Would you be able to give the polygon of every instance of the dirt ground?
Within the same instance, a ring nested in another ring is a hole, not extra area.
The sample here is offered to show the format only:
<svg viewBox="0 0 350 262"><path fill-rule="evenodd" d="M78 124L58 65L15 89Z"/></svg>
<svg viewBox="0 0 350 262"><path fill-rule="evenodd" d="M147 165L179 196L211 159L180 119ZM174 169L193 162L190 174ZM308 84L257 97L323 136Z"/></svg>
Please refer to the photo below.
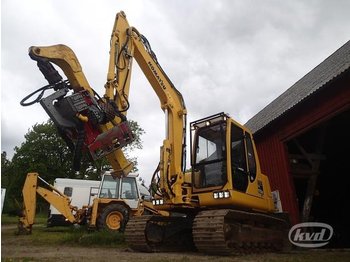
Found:
<svg viewBox="0 0 350 262"><path fill-rule="evenodd" d="M133 252L126 248L114 249L116 248L91 248L63 246L39 246L31 244L28 244L28 236L19 236L13 235L13 237L6 236L1 239L1 260L4 261L81 261L128 261L193 261L200 261L204 258L195 254L178 254L140 253ZM2 227L2 231L7 230L14 230L16 227L10 227Z"/></svg>
<svg viewBox="0 0 350 262"><path fill-rule="evenodd" d="M224 256L209 256L195 252L177 253L142 253L134 252L126 248L91 248L63 246L36 245L27 240L29 236L17 236L13 234L7 234L11 231L15 231L15 225L6 225L1 227L2 234L1 243L1 261L92 261L96 262L101 261L139 261L146 262L150 261L154 262L177 261L350 261L350 250L326 251L294 251L287 253L273 254L271 253L265 254L243 255L226 257Z"/></svg>

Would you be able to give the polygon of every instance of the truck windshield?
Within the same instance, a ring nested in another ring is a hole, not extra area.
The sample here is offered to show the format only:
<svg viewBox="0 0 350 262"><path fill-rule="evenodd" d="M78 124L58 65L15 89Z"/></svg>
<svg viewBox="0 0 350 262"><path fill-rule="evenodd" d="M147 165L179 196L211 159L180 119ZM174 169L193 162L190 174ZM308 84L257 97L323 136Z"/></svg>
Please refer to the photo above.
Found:
<svg viewBox="0 0 350 262"><path fill-rule="evenodd" d="M118 179L113 179L113 177L109 175L105 175L103 178L103 182L102 183L100 192L99 197L102 198L119 198L119 186L120 180Z"/></svg>

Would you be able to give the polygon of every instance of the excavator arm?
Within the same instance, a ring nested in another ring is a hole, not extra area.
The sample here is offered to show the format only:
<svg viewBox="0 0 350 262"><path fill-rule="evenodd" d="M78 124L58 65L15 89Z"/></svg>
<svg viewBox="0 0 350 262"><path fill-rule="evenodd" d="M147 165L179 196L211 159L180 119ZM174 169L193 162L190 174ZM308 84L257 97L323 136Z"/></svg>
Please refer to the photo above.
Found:
<svg viewBox="0 0 350 262"><path fill-rule="evenodd" d="M47 202L56 208L69 222L74 223L79 223L82 219L83 213L76 208L70 204L71 200L61 192L45 181L36 173L28 173L24 186L22 190L23 198L23 210L21 216L19 220L19 224L18 228L20 233L31 233L32 227L34 220L36 212L36 196L37 194L44 198ZM40 180L47 185L50 189L45 188L38 185L38 180Z"/></svg>
<svg viewBox="0 0 350 262"><path fill-rule="evenodd" d="M49 85L42 88L24 98L21 102L22 105L31 105L33 102L26 103L27 99L38 91L42 92L34 102L39 101L52 120L53 120L61 135L74 154L73 163L75 170L79 170L82 151L88 150L94 160L106 156L117 176L127 175L132 169L133 165L125 157L120 148L132 142L134 138L125 116L115 107L114 103L107 95L102 98L91 88L73 51L68 47L64 45L56 45L44 47L31 47L29 50L30 57L37 62L40 70L48 81ZM51 63L58 65L63 71L68 78L65 82ZM56 92L42 99L44 90L53 88ZM73 90L73 94L69 93Z"/></svg>
<svg viewBox="0 0 350 262"><path fill-rule="evenodd" d="M186 153L186 117L187 113L184 101L182 96L168 77L159 64L156 56L153 52L147 39L134 28L129 26L126 16L123 12L119 12L116 17L111 37L110 58L106 88L106 93L110 98L114 90L115 103L126 111L130 105L128 100L131 70L132 62L134 57L138 64L154 90L160 101L160 105L165 114L166 124L166 135L160 151L160 157L159 170L160 174L159 189L163 197L174 204L186 204L189 200L189 193L184 185L184 176Z"/></svg>

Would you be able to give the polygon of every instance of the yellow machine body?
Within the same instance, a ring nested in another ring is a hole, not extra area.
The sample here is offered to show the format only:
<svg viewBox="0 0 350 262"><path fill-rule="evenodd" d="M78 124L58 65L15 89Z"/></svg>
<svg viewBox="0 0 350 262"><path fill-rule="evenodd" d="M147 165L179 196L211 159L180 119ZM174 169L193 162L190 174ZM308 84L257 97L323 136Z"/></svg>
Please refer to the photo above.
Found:
<svg viewBox="0 0 350 262"><path fill-rule="evenodd" d="M123 118L120 113L125 117L130 106L129 99L130 81L133 58L137 62L160 101L160 108L164 111L166 122L166 135L160 148L159 165L152 179L153 206L149 205L152 216L133 216L126 226L126 239L135 250L161 250L165 246L174 248L179 239L184 238L196 246L197 250L209 253L230 253L237 248L249 246L280 248L279 244L283 236L286 220L276 216L268 177L261 172L258 156L252 135L249 130L235 121L226 114L220 113L190 123L191 137L191 171L186 171L186 121L187 112L183 97L161 67L147 39L134 28L129 25L124 12L120 12L116 16L110 43L110 57L104 96L101 100L114 102L114 108L119 112L119 116L105 124L101 124L99 128L102 133L107 132ZM83 73L77 58L71 49L62 45L44 47L31 47L30 53L37 58L46 59L62 68L74 92L78 92L82 89L94 94ZM117 176L126 176L130 171L132 166L126 159L120 149L106 155ZM93 223L99 212L95 204L92 210ZM94 203L101 205L108 205L108 200L96 199ZM90 121L83 115L76 114L76 118L83 122ZM110 223L119 216L117 211L110 218ZM135 214L143 213L136 210Z"/></svg>

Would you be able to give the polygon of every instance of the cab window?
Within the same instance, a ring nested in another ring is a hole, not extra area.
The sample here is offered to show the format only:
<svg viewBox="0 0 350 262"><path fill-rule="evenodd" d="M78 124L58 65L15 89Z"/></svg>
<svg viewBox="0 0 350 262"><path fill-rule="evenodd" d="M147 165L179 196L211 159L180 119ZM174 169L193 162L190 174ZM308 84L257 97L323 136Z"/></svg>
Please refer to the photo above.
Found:
<svg viewBox="0 0 350 262"><path fill-rule="evenodd" d="M103 179L99 198L119 198L119 179L113 179L113 177L109 175L105 175Z"/></svg>
<svg viewBox="0 0 350 262"><path fill-rule="evenodd" d="M246 160L245 156L244 135L243 130L235 125L232 124L231 129L231 163L233 168L237 168L245 172L247 171Z"/></svg>
<svg viewBox="0 0 350 262"><path fill-rule="evenodd" d="M247 154L248 166L249 178L252 183L255 180L256 176L256 163L254 151L252 139L250 134L248 133L246 133L245 138L246 136Z"/></svg>
<svg viewBox="0 0 350 262"><path fill-rule="evenodd" d="M232 123L231 126L231 167L233 183L233 187L238 190L245 192L248 186L248 177L247 168L246 155L244 139L244 130L237 126Z"/></svg>
<svg viewBox="0 0 350 262"><path fill-rule="evenodd" d="M128 199L138 199L137 188L136 184L136 180L134 178L125 177L122 181L121 198Z"/></svg>

